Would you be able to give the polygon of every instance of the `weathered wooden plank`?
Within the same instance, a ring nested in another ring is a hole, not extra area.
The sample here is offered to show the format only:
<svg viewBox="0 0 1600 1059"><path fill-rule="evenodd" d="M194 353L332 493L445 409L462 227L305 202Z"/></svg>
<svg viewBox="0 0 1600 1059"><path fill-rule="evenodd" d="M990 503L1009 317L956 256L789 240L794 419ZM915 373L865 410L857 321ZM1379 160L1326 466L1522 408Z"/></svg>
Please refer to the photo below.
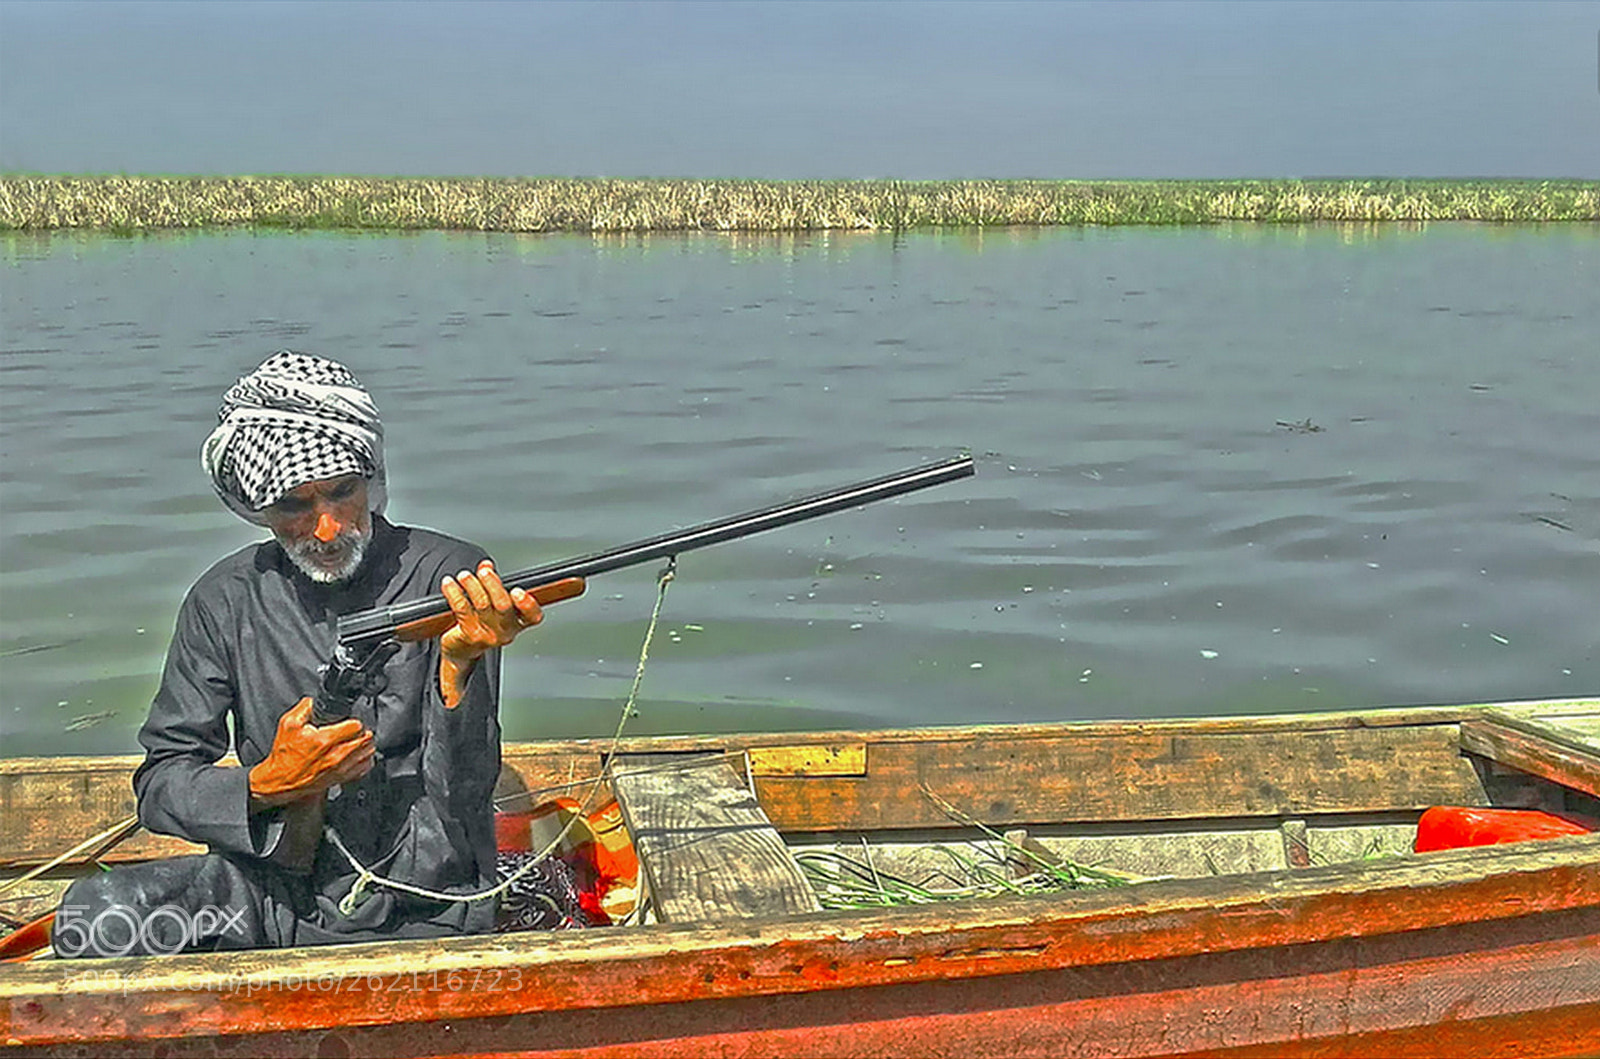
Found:
<svg viewBox="0 0 1600 1059"><path fill-rule="evenodd" d="M1537 711L1544 714L1581 712L1600 706L1600 700L1584 699L1458 707L1420 707L1272 716L937 728L867 732L763 733L735 736L677 736L625 741L622 748L665 752L706 751L752 748L949 744L967 739L1076 740L1202 736L1367 731L1379 732L1421 726L1453 731L1453 722L1483 716L1489 709ZM131 775L141 758L127 757L0 759L0 865L38 863L132 811ZM831 826L873 827L863 807L909 793L904 783L885 796L872 793L881 785L848 780L829 786L810 786L808 796L758 775L758 790L776 825L783 830L824 830ZM526 791L552 788L598 774L603 755L613 747L604 739L509 744L504 748L505 774ZM144 834L117 851L113 859L134 859L191 852L196 848L179 840ZM915 821L884 822L882 826L940 826L935 813L919 812ZM838 804L854 806L851 820L832 815ZM1476 805L1468 782L1463 792L1450 800ZM940 771L939 755L935 752L924 768ZM1139 815L1130 806L1121 819ZM993 823L1032 821L995 819Z"/></svg>
<svg viewBox="0 0 1600 1059"><path fill-rule="evenodd" d="M39 864L136 810L130 778L142 759L136 755L84 758L0 759L0 870ZM507 747L499 794L545 790L549 795L583 793L574 783L593 779L600 772L600 744L588 741L567 741L542 744L513 744ZM203 847L172 837L140 831L103 858L108 864L203 852ZM231 753L217 764L226 768L237 764ZM526 808L525 800L513 808Z"/></svg>
<svg viewBox="0 0 1600 1059"><path fill-rule="evenodd" d="M783 832L943 827L951 823L924 787L990 826L1083 821L1296 815L1426 808L1434 804L1487 804L1481 780L1458 752L1455 723L1392 725L1388 710L1320 720L1265 718L1259 729L1208 722L1166 722L926 729L858 735L787 733L707 737L674 737L624 743L624 749L674 752L752 749L759 754L782 749L771 761L792 763L756 776L757 793L772 822ZM133 809L128 778L137 759L60 762L43 765L0 761L0 864L38 863ZM595 776L609 744L598 739L507 746L504 790L548 791ZM117 860L194 851L176 840L142 836L118 851ZM815 750L818 768L805 768L807 748ZM828 754L838 747L850 747L849 756Z"/></svg>
<svg viewBox="0 0 1600 1059"><path fill-rule="evenodd" d="M1596 936L1528 941L1525 930L1499 941L1469 930L1467 940L1486 943L1483 951L1454 952L1448 936L1323 943L1284 959L1271 952L1202 955L1178 960L929 982L857 990L699 1000L669 1006L642 1004L603 1009L390 1025L358 1026L160 1042L159 1053L172 1059L227 1054L267 1057L318 1055L422 1056L767 1057L907 1056L982 1059L986 1057L1235 1056L1505 1057L1592 1055L1600 1045L1600 1000L1595 999L1596 980L1582 947L1600 943ZM92 1053L109 1059L152 1054L151 1040L98 1043ZM82 1055L81 1045L66 1043L29 1052L40 1055Z"/></svg>
<svg viewBox="0 0 1600 1059"><path fill-rule="evenodd" d="M1594 796L1600 796L1600 753L1593 753L1529 730L1520 725L1514 726L1501 719L1464 721L1460 727L1462 749Z"/></svg>
<svg viewBox="0 0 1600 1059"><path fill-rule="evenodd" d="M122 755L118 757L17 759L0 761L0 868L43 863L136 811L130 777L142 758ZM105 859L109 861L143 859L197 852L201 848L174 838L139 832L117 846Z"/></svg>
<svg viewBox="0 0 1600 1059"><path fill-rule="evenodd" d="M1497 707L1486 711L1481 719L1502 724L1551 741L1577 751L1600 756L1600 702L1567 703L1559 707L1551 705Z"/></svg>
<svg viewBox="0 0 1600 1059"><path fill-rule="evenodd" d="M1166 820L1419 810L1437 804L1482 805L1488 803L1480 778L1459 752L1455 725L1315 731L1271 730L1258 733L1150 733L1103 736L1071 733L1043 739L993 734L970 739L870 742L870 773L862 779L757 777L760 799L777 826L786 831L939 827L951 821L927 791L988 826L1128 820Z"/></svg>
<svg viewBox="0 0 1600 1059"><path fill-rule="evenodd" d="M1562 718L1554 726L1559 731L1570 732L1585 747L1600 750L1600 714L1571 718Z"/></svg>
<svg viewBox="0 0 1600 1059"><path fill-rule="evenodd" d="M1600 713L1600 698L1570 698L1554 700L1526 700L1482 704L1468 709L1494 710L1523 715L1546 717L1570 717L1593 716Z"/></svg>
<svg viewBox="0 0 1600 1059"><path fill-rule="evenodd" d="M793 1032L818 1026L838 1054L955 1054L980 1031L1005 1035L1015 1054L1069 1054L1073 1039L1133 1053L1130 1025L1169 1052L1249 1045L1283 1029L1309 1053L1346 1033L1410 1032L1432 1019L1534 1029L1532 1014L1600 1011L1600 836L1427 855L1389 863L1142 885L1131 889L870 913L826 913L784 921L517 936L19 967L0 978L0 1038L31 1048L57 1042L171 1039L260 1032L335 1030L352 1052L425 1054L468 1051L605 1048L601 1054L792 1054ZM840 1048L844 1035L882 1029L855 1048ZM1199 1003L1190 990L1214 990ZM1056 1036L1035 1042L1035 1028Z"/></svg>
<svg viewBox="0 0 1600 1059"><path fill-rule="evenodd" d="M742 760L719 755L627 755L614 758L610 779L647 881L650 900L661 922L677 923L780 916L815 911L820 907L804 877L747 783Z"/></svg>
<svg viewBox="0 0 1600 1059"><path fill-rule="evenodd" d="M1275 828L1222 828L1198 830L1192 829L1158 834L1039 839L1072 863L1097 868L1126 871L1146 876L1198 877L1274 870L1286 867L1282 834Z"/></svg>

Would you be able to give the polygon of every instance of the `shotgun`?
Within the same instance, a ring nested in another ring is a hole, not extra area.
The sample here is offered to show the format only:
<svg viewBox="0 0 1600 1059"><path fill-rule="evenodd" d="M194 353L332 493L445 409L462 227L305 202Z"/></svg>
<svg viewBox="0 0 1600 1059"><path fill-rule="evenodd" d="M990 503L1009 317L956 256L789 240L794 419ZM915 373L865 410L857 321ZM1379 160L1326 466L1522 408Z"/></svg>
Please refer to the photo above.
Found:
<svg viewBox="0 0 1600 1059"><path fill-rule="evenodd" d="M975 471L972 456L960 456L638 541L620 547L501 576L507 590L520 587L534 595L542 606L581 595L589 577L656 560L972 476ZM338 644L334 661L325 668L314 711L314 724L332 723L348 715L360 696L382 691L382 666L403 641L419 641L441 635L454 625L454 617L442 593L427 598L351 613L337 619Z"/></svg>

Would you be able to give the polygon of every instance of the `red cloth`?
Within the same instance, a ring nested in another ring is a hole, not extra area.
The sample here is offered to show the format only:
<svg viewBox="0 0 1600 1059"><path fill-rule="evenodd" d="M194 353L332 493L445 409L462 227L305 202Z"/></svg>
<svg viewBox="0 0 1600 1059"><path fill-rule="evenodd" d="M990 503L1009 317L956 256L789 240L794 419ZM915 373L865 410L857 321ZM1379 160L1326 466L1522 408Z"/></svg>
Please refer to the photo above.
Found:
<svg viewBox="0 0 1600 1059"><path fill-rule="evenodd" d="M1414 851L1419 853L1434 851L1586 834L1596 830L1596 822L1574 814L1553 814L1535 810L1499 809L1437 806L1424 811L1419 821Z"/></svg>
<svg viewBox="0 0 1600 1059"><path fill-rule="evenodd" d="M637 859L622 820L619 805L614 800L574 822L553 852L571 868L576 880L578 902L594 923L603 925L632 909L639 872ZM542 849L566 821L583 810L579 802L561 797L522 812L497 812L496 817L496 842L501 855L534 852L536 844ZM535 844L536 829L541 839Z"/></svg>

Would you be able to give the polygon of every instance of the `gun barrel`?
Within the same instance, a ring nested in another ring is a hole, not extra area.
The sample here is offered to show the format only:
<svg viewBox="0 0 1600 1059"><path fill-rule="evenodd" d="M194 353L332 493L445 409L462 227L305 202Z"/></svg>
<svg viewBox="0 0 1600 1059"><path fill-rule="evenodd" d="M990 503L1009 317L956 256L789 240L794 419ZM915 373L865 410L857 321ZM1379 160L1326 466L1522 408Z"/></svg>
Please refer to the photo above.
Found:
<svg viewBox="0 0 1600 1059"><path fill-rule="evenodd" d="M971 456L961 456L843 487L628 544L618 548L502 575L506 587L528 589L571 578L585 578L667 557L964 478L976 473ZM338 620L339 644L354 650L389 638L399 627L448 615L450 607L442 595L348 614Z"/></svg>

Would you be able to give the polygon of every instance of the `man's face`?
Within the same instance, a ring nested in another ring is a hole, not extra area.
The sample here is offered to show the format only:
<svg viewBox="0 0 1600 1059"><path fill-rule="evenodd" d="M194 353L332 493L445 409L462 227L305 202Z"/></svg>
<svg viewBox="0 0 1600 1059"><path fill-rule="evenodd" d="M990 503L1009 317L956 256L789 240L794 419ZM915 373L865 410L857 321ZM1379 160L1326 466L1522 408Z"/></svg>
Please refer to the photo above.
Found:
<svg viewBox="0 0 1600 1059"><path fill-rule="evenodd" d="M359 569L372 533L366 478L353 474L303 484L290 491L265 510L268 526L295 566L317 583L333 583L350 579Z"/></svg>

